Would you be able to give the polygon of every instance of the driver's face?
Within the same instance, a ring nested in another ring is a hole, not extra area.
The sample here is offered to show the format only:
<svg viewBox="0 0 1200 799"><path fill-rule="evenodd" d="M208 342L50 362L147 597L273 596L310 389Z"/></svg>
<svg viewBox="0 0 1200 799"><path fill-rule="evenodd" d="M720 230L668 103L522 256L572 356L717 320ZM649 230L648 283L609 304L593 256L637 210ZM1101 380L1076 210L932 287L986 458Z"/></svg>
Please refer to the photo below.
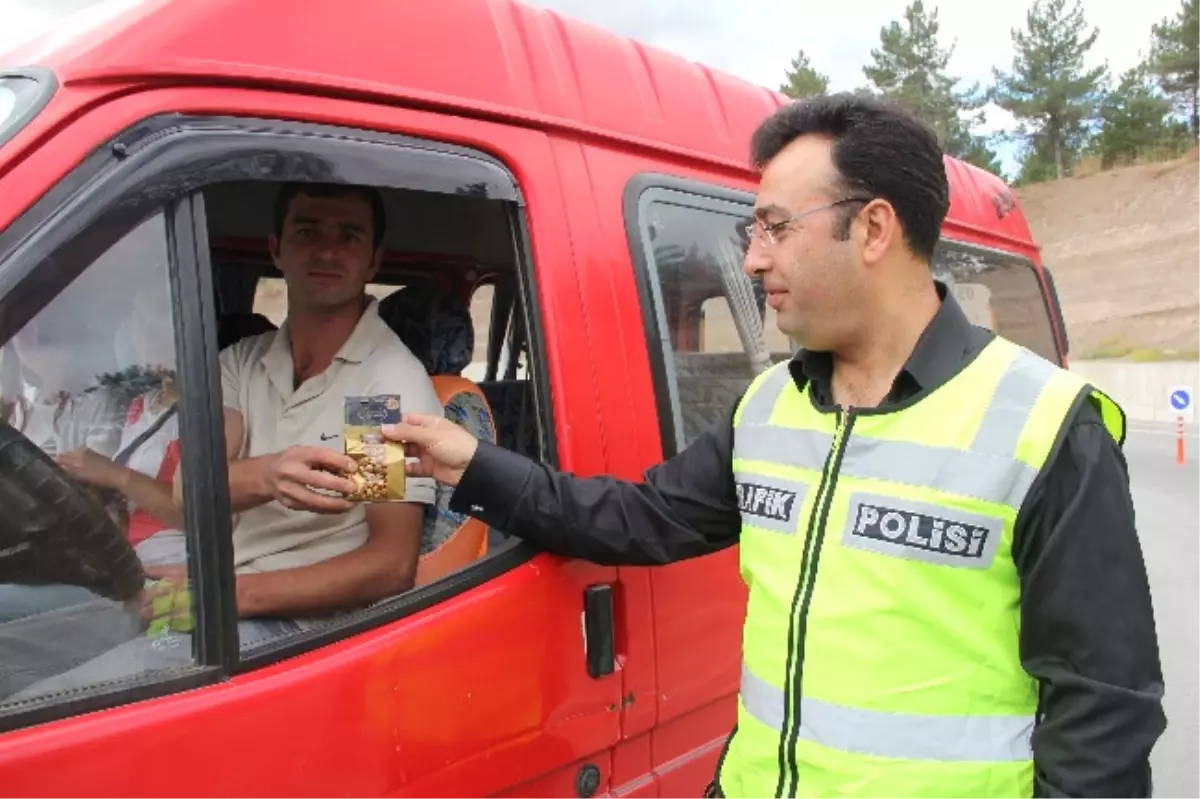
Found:
<svg viewBox="0 0 1200 799"><path fill-rule="evenodd" d="M289 303L310 308L331 309L360 300L367 284L378 271L382 250L376 250L373 243L372 216L370 204L363 198L356 196L332 197L314 197L299 193L290 203L280 238L271 241L274 262L284 276L288 287Z"/></svg>

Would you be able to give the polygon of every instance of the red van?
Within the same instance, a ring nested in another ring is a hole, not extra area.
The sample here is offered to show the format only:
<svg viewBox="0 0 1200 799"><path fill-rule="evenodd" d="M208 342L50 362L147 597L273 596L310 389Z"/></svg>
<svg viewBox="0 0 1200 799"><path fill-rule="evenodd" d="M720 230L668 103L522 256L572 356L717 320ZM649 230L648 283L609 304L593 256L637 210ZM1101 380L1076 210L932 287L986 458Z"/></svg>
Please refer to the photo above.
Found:
<svg viewBox="0 0 1200 799"><path fill-rule="evenodd" d="M750 132L787 98L622 37L512 0L347 3L342 0L125 0L95 5L0 58L0 438L0 544L0 588L63 581L117 598L140 574L138 560L97 499L65 479L30 480L23 468L69 446L125 435L140 417L128 408L114 430L87 413L98 383L146 379L166 362L180 387L176 456L183 471L194 627L190 668L131 669L124 677L66 691L30 693L41 653L70 648L94 632L65 618L52 636L31 637L0 590L0 645L21 656L0 666L0 731L0 792L6 795L249 795L696 796L705 788L734 719L745 595L733 550L664 568L612 568L559 558L492 531L415 589L313 629L238 651L217 351L244 334L280 324L287 302L267 251L274 193L283 180L370 184L384 191L390 220L386 261L371 292L415 291L427 308L453 298L471 317L430 314L429 327L467 325L475 340L431 373L472 381L488 400L498 442L566 470L635 479L724 412L761 367L791 354L760 291L739 269L757 178L747 165ZM1068 346L1053 286L1019 207L1001 179L948 159L952 204L935 264L975 320L1062 364Z"/></svg>

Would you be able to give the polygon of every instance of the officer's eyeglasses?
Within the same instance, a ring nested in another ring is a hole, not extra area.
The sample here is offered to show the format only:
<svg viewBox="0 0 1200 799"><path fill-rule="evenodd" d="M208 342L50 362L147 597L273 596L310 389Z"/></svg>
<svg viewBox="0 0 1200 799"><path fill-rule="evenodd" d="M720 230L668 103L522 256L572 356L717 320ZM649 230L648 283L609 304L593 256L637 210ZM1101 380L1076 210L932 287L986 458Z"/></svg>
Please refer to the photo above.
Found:
<svg viewBox="0 0 1200 799"><path fill-rule="evenodd" d="M764 240L772 246L778 243L778 232L787 226L806 217L850 203L869 203L871 198L865 197L851 197L795 214L785 219L768 224L758 218L745 227L745 232L751 244L758 240Z"/></svg>

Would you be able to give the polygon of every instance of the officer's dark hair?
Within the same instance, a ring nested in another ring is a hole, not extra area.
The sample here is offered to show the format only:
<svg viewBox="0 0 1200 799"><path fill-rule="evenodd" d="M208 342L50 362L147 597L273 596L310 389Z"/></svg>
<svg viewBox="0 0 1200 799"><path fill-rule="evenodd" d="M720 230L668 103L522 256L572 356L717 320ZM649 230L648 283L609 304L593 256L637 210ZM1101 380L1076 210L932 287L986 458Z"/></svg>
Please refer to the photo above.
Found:
<svg viewBox="0 0 1200 799"><path fill-rule="evenodd" d="M841 93L792 103L779 109L759 126L751 139L751 161L756 168L761 169L799 136L815 134L833 138L832 159L841 177L841 185L834 188L848 196L864 196L886 200L893 206L912 252L930 262L949 206L949 188L941 149L932 130L909 112L892 103L864 95ZM848 237L852 213L857 208L851 205L843 216L836 234L843 240Z"/></svg>
<svg viewBox="0 0 1200 799"><path fill-rule="evenodd" d="M319 198L357 197L366 201L371 208L373 248L378 249L383 241L386 228L386 217L384 201L380 192L374 187L360 185L329 183L288 182L282 185L277 195L274 210L274 232L277 237L282 237L283 229L290 205L294 198L300 195Z"/></svg>

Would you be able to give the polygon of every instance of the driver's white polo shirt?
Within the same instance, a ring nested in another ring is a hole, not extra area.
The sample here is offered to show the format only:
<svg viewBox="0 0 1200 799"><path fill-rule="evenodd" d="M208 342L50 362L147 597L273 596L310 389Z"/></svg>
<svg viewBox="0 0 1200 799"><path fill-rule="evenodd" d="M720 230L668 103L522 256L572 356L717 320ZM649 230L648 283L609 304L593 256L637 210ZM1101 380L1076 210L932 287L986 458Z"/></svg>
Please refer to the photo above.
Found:
<svg viewBox="0 0 1200 799"><path fill-rule="evenodd" d="M424 367L379 316L377 300L372 298L360 321L327 370L293 390L293 364L286 321L279 330L241 340L220 353L224 406L241 413L245 424L238 456L244 458L276 453L294 445L320 446L343 452L344 397L383 394L400 394L402 410L440 415L444 412ZM272 571L310 565L355 550L367 541L366 507L359 505L345 514L331 515L292 510L274 501L234 516L233 538L235 565L239 571ZM436 500L433 480L409 477L406 488L406 501L431 504Z"/></svg>

